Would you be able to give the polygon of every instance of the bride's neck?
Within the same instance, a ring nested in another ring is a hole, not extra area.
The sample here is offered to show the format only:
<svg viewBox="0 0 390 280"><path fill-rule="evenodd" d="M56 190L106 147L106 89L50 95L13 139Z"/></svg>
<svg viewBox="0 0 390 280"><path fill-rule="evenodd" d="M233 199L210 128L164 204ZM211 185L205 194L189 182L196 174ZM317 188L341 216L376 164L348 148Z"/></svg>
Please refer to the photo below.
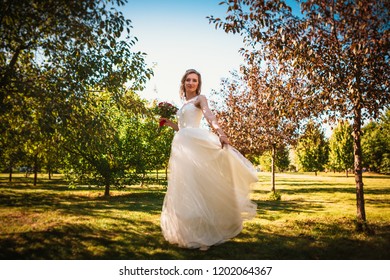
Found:
<svg viewBox="0 0 390 280"><path fill-rule="evenodd" d="M197 96L196 92L192 93L186 93L186 97L185 98L187 101Z"/></svg>

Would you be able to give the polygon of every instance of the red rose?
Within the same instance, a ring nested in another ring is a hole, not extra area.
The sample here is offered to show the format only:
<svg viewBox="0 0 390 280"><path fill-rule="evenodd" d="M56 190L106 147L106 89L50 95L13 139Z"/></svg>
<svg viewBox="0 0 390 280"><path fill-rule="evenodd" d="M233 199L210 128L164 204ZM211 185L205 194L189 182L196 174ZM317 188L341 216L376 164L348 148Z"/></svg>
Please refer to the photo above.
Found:
<svg viewBox="0 0 390 280"><path fill-rule="evenodd" d="M166 122L166 120L161 120L159 123L159 127L162 127Z"/></svg>

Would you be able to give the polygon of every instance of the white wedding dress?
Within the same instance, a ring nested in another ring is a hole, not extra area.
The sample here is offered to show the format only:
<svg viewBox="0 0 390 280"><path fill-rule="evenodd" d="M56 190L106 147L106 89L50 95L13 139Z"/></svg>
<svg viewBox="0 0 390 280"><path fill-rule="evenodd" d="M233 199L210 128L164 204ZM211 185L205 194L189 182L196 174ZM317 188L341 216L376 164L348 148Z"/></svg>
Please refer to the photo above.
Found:
<svg viewBox="0 0 390 280"><path fill-rule="evenodd" d="M253 218L256 214L257 205L249 199L250 185L257 181L257 173L250 162L231 146L226 146L222 149L218 136L206 129L200 127L201 120L203 115L201 110L194 105L196 98L185 103L177 113L179 129L173 138L169 168L168 188L164 200L161 217L161 226L164 237L169 242L185 248L202 248L222 243L239 234L242 229L243 220Z"/></svg>

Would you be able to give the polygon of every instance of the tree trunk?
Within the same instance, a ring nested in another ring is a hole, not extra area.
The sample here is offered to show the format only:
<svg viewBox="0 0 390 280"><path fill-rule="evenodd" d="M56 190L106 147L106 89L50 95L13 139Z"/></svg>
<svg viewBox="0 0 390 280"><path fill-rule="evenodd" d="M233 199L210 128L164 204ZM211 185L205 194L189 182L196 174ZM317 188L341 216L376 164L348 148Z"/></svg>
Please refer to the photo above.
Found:
<svg viewBox="0 0 390 280"><path fill-rule="evenodd" d="M275 159L276 155L275 157L276 152L275 145L272 145L272 150L271 165L271 169L272 175L271 179L272 191L274 193L276 192L275 185Z"/></svg>
<svg viewBox="0 0 390 280"><path fill-rule="evenodd" d="M359 104L355 108L355 112L353 128L354 154L354 171L356 187L357 211L357 230L367 230L366 220L365 207L363 183L362 172L362 154L360 137L361 135L361 110Z"/></svg>
<svg viewBox="0 0 390 280"><path fill-rule="evenodd" d="M110 196L110 185L108 184L106 184L105 189L104 196L106 197Z"/></svg>
<svg viewBox="0 0 390 280"><path fill-rule="evenodd" d="M49 163L48 165L48 177L50 181L51 179L51 168Z"/></svg>
<svg viewBox="0 0 390 280"><path fill-rule="evenodd" d="M12 163L10 163L9 170L9 182L12 182Z"/></svg>
<svg viewBox="0 0 390 280"><path fill-rule="evenodd" d="M11 60L9 64L6 66L5 70L6 70L4 74L2 76L0 80L0 87L5 87L7 84L11 74L14 69L16 63L22 50L25 48L21 46L19 46L13 55ZM3 94L1 90L1 102L3 102L4 95Z"/></svg>
<svg viewBox="0 0 390 280"><path fill-rule="evenodd" d="M146 175L144 171L142 174L141 180L141 184L140 187L144 187L145 181L145 177Z"/></svg>
<svg viewBox="0 0 390 280"><path fill-rule="evenodd" d="M33 169L34 175L34 186L36 186L37 182L38 165L38 157L39 156L35 155L34 160L34 165Z"/></svg>

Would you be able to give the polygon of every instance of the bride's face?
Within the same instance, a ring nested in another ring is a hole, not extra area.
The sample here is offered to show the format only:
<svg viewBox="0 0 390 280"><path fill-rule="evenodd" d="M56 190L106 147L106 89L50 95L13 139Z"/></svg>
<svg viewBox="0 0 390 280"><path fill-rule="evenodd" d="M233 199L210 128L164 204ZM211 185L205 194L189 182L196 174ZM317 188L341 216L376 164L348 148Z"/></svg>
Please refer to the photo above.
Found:
<svg viewBox="0 0 390 280"><path fill-rule="evenodd" d="M186 93L192 93L196 92L197 89L199 84L198 77L198 75L194 73L188 74L185 80L185 89Z"/></svg>

